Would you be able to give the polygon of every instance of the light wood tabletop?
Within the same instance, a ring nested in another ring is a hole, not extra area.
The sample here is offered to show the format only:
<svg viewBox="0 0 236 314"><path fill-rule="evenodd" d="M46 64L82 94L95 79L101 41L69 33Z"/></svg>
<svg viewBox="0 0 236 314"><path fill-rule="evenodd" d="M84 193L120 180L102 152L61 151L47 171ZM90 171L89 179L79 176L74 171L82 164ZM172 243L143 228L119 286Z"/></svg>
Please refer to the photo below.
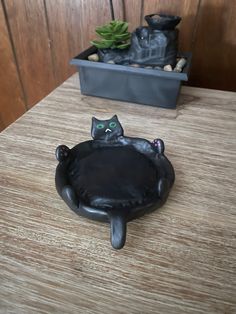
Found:
<svg viewBox="0 0 236 314"><path fill-rule="evenodd" d="M0 134L0 208L1 212L0 313L135 313L139 314L154 313L222 313L227 314L236 313L236 177L236 93L183 87L177 109L170 110L80 95L78 76L74 75L12 125ZM107 119L118 114L127 136L137 136L152 140L158 137L165 141L166 154L175 168L176 180L166 204L158 210L128 224L126 246L117 252L110 245L108 224L96 222L78 216L67 207L55 191L54 176L57 163L54 155L55 149L60 143L72 147L79 142L90 139L91 117L95 116L100 119Z"/></svg>

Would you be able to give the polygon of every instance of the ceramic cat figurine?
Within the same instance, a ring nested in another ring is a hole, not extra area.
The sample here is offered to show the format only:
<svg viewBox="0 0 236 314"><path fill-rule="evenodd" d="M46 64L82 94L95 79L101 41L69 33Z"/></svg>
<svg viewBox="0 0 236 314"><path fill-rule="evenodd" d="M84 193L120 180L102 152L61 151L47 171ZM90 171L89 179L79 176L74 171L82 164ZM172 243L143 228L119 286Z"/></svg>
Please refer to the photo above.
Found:
<svg viewBox="0 0 236 314"><path fill-rule="evenodd" d="M70 149L64 145L58 146L56 150L56 157L59 162L56 173L56 183L57 191L70 208L80 215L93 219L101 221L109 221L111 228L111 243L114 248L119 249L123 247L126 237L126 223L131 220L136 218L161 206L166 200L169 192L174 182L174 171L172 166L164 154L164 142L160 139L156 139L152 143L145 139L141 138L135 138L124 136L124 131L116 115L107 120L100 120L94 117L92 119L91 135L94 140L89 140L79 144Z"/></svg>
<svg viewBox="0 0 236 314"><path fill-rule="evenodd" d="M144 149L145 152L149 151L151 154L158 153L164 153L164 142L160 139L156 139L151 143L145 139L137 138L133 138L124 136L124 132L122 126L119 121L115 114L111 119L105 120L100 120L94 117L92 119L91 135L94 141L89 141L92 145L98 147L96 146L100 145L95 142L99 141L101 146L103 142L105 146L106 145L113 144L114 141L119 142L123 145L130 145L134 146L137 150L141 150L141 153ZM56 151L56 157L58 161L62 161L66 159L69 155L70 149L64 145L59 145Z"/></svg>
<svg viewBox="0 0 236 314"><path fill-rule="evenodd" d="M91 135L94 140L102 140L107 141L116 140L118 137L123 136L123 129L116 115L114 115L111 119L107 120L99 120L94 117L92 118L92 122Z"/></svg>

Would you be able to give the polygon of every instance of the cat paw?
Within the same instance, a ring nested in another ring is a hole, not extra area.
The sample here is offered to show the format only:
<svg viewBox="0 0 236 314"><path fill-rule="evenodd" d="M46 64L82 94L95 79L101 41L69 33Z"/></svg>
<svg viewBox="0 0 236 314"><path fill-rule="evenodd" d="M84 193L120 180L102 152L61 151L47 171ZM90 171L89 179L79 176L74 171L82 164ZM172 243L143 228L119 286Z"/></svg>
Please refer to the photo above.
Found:
<svg viewBox="0 0 236 314"><path fill-rule="evenodd" d="M155 152L157 152L158 154L162 154L164 153L165 145L164 147L164 142L160 139L154 139L152 143L152 147L154 148Z"/></svg>
<svg viewBox="0 0 236 314"><path fill-rule="evenodd" d="M60 162L64 161L65 160L66 160L69 155L70 149L65 145L61 145L56 148L55 156L56 154L56 159Z"/></svg>
<svg viewBox="0 0 236 314"><path fill-rule="evenodd" d="M61 195L63 200L65 201L68 206L76 212L78 212L80 202L71 186L67 185L63 187Z"/></svg>
<svg viewBox="0 0 236 314"><path fill-rule="evenodd" d="M169 183L167 180L168 179L163 178L161 179L160 179L158 183L157 188L158 195L160 199L166 199L167 195L168 197L169 188L170 190Z"/></svg>

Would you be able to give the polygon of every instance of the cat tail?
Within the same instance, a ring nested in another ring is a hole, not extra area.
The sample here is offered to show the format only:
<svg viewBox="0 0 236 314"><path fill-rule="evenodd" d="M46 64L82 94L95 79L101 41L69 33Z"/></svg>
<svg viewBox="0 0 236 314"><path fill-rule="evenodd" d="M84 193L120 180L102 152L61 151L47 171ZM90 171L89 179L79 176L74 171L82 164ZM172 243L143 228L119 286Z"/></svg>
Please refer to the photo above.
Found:
<svg viewBox="0 0 236 314"><path fill-rule="evenodd" d="M114 210L110 210L108 214L109 215L110 225L110 239L112 247L116 249L121 249L124 245L126 241L126 225L127 223L125 215L121 212L123 211Z"/></svg>

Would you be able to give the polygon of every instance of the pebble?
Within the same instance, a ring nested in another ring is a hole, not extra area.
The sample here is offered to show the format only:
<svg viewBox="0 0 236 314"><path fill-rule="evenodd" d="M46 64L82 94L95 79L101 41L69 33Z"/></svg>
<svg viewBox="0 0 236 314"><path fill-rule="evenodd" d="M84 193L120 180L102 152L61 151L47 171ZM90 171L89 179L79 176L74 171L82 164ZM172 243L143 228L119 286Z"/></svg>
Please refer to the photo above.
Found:
<svg viewBox="0 0 236 314"><path fill-rule="evenodd" d="M180 73L181 71L182 73L182 69L180 68L175 67L173 71L176 72Z"/></svg>
<svg viewBox="0 0 236 314"><path fill-rule="evenodd" d="M106 63L110 64L114 64L116 63L112 60L110 60Z"/></svg>
<svg viewBox="0 0 236 314"><path fill-rule="evenodd" d="M182 72L184 66L186 65L187 61L185 58L181 58L181 60L180 58L176 65L174 69L175 72Z"/></svg>
<svg viewBox="0 0 236 314"><path fill-rule="evenodd" d="M141 66L138 64L132 63L134 64L130 64L130 66L134 67L138 67L137 68Z"/></svg>
<svg viewBox="0 0 236 314"><path fill-rule="evenodd" d="M169 63L168 65L165 65L163 69L165 70L163 71L172 71L172 67Z"/></svg>
<svg viewBox="0 0 236 314"><path fill-rule="evenodd" d="M158 70L162 70L163 69L159 66L155 66L154 69Z"/></svg>
<svg viewBox="0 0 236 314"><path fill-rule="evenodd" d="M146 69L152 69L154 67L150 66L145 66Z"/></svg>
<svg viewBox="0 0 236 314"><path fill-rule="evenodd" d="M90 61L97 62L99 61L99 57L98 54L94 53L96 54L92 54L88 56L88 60Z"/></svg>

